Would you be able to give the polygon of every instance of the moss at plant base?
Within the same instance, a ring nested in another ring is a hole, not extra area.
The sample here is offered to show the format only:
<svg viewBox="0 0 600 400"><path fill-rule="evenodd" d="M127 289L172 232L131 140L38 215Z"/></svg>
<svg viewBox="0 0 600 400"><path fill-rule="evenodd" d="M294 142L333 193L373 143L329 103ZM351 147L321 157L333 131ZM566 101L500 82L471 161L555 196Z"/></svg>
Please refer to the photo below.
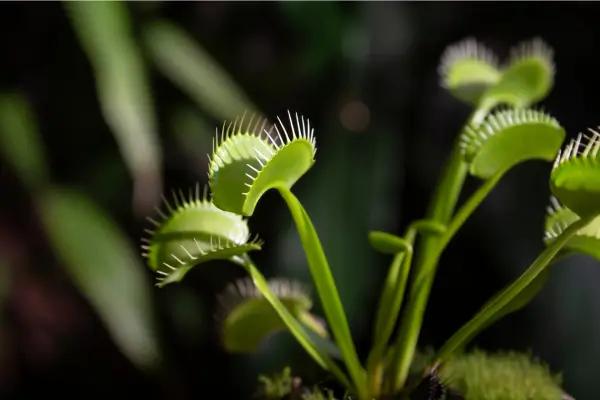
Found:
<svg viewBox="0 0 600 400"><path fill-rule="evenodd" d="M439 371L440 379L449 386L458 390L468 400L523 400L527 399L544 400L559 400L563 398L563 392L561 386L561 377L557 375L552 375L547 366L533 359L526 354L512 352L498 353L492 354L477 350L470 353L458 355L445 364Z"/></svg>
<svg viewBox="0 0 600 400"><path fill-rule="evenodd" d="M285 367L281 373L276 373L269 375L260 375L258 378L259 384L259 393L257 398L268 400L338 400L334 396L333 391L326 388L322 388L317 386L309 387L301 385L302 380L298 376L293 376L290 367Z"/></svg>

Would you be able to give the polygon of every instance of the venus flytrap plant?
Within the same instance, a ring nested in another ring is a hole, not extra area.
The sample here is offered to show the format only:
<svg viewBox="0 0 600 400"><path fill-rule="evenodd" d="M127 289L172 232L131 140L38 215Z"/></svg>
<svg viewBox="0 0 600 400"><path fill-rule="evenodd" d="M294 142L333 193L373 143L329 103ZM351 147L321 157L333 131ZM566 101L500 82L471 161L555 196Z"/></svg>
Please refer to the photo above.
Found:
<svg viewBox="0 0 600 400"><path fill-rule="evenodd" d="M201 196L197 185L194 194L190 193L187 199L181 191L178 197L174 192L172 201L164 200L167 212L157 209L160 221L148 218L155 228L147 231L149 238L144 238L142 247L149 267L157 273L158 286L163 287L168 284L180 281L191 268L199 264L217 259L228 260L245 268L251 277L254 285L279 316L281 320L319 365L330 371L344 384L350 386L344 374L333 361L331 354L336 355L337 348L327 341L323 340L319 341L310 332L317 332L317 337L326 336L324 328L302 308L302 303L307 307L307 299L297 297L295 301L282 300L278 295L282 295L281 286L271 286L254 265L246 253L252 250L259 250L262 243L258 238L251 240L247 221L237 215L217 208L208 198L206 188ZM242 342L230 344L230 338L233 334L229 329L232 319L223 318L224 344L229 347L247 349L255 345L261 338L244 336ZM231 313L243 314L232 324L244 327L244 314L260 311L264 304L258 301L258 307L240 303L231 309ZM272 332L279 328L280 320L271 319L272 325L266 327L265 332ZM302 320L294 317L295 312Z"/></svg>
<svg viewBox="0 0 600 400"><path fill-rule="evenodd" d="M296 114L294 119L288 111L289 126L278 118L279 125L275 124L270 126L269 130L265 129L266 122L252 124L252 117L244 129L244 116L239 120L222 129L220 140L216 142L209 166L209 182L215 205L227 211L250 216L262 195L269 189L277 189L287 204L294 220L304 248L311 273L334 337L352 380L353 388L361 398L366 398L366 375L361 365L353 342L345 313L332 275L318 237L306 212L299 201L290 190L296 181L312 167L316 150L314 136L309 121Z"/></svg>
<svg viewBox="0 0 600 400"><path fill-rule="evenodd" d="M274 123L244 115L223 125L215 140L209 160L208 178L210 193L174 196L173 205L165 200L167 210L155 224L145 245L149 266L160 275L159 287L179 281L196 265L216 259L228 260L247 270L249 277L229 286L219 298L221 307L217 317L224 347L231 352L254 353L268 336L286 328L321 367L333 374L350 395L346 397L360 400L391 399L403 393L419 400L412 391L421 379L409 384L407 379L415 360L417 342L438 261L451 240L506 173L525 161L555 162L549 180L553 195L548 213L544 241L547 247L520 277L490 300L436 352L424 376L430 378L428 399L452 398L444 387L455 385L470 400L489 399L481 394L490 392L490 399L521 399L527 390L518 385L508 390L464 370L482 368L489 374L498 365L474 353L460 353L478 333L502 317L525 306L541 288L549 271L548 266L560 256L578 252L599 258L600 230L600 134L593 131L588 136L580 135L560 150L566 133L555 118L532 105L544 98L552 87L555 72L551 49L538 38L515 46L507 63L501 67L492 51L471 39L451 46L443 56L441 65L442 85L457 98L475 107L456 143L431 202L426 218L410 224L402 237L374 230L368 237L375 250L394 256L379 298L373 329L373 342L363 367L356 351L342 303L319 238L305 209L291 190L295 183L314 166L316 149L314 130L307 118L289 112ZM295 223L317 293L326 317L324 324L311 312L312 300L302 284L286 280L266 280L250 257L251 252L261 250L262 240L251 238L245 217L251 217L262 196L270 189L276 189L286 204ZM470 176L482 183L457 210L458 201L465 179ZM561 393L560 388L545 382L546 393ZM439 369L446 383L431 374ZM533 369L524 369L524 383ZM272 386L271 395L282 388ZM454 378L443 375L454 370ZM317 389L312 395L322 397Z"/></svg>
<svg viewBox="0 0 600 400"><path fill-rule="evenodd" d="M564 150L558 151L550 178L550 186L555 196L547 223L546 240L547 248L519 278L494 297L465 325L448 340L439 351L436 357L437 361L444 361L458 348L471 338L499 314L506 314L506 310L513 308L515 303L521 304L520 296L537 283L536 279L542 278L545 270L563 248L587 253L586 246L577 246L581 238L590 238L593 243L598 233L598 219L600 215L600 176L597 172L598 160L598 134L593 131L591 136L579 135L568 143ZM572 214L561 207L559 201L565 203L577 210L578 214Z"/></svg>

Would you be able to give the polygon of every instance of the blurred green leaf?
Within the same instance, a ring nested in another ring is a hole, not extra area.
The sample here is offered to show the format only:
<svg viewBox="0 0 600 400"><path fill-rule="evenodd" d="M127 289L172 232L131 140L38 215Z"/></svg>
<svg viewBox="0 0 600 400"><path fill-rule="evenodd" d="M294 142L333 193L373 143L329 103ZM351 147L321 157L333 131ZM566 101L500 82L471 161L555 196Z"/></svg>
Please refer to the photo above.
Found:
<svg viewBox="0 0 600 400"><path fill-rule="evenodd" d="M151 95L144 63L137 44L132 37L129 16L126 3L118 2L63 2L69 14L76 33L94 69L98 94L104 117L116 138L123 156L134 179L134 203L137 211L145 214L158 202L162 187L161 175L162 157L157 136L157 130Z"/></svg>
<svg viewBox="0 0 600 400"><path fill-rule="evenodd" d="M144 32L144 41L159 70L197 103L215 117L221 119L232 119L246 112L260 114L241 88L194 39L183 30L175 25L165 21L155 21L146 26Z"/></svg>
<svg viewBox="0 0 600 400"><path fill-rule="evenodd" d="M67 272L98 313L118 346L133 363L142 368L153 368L159 361L159 351L153 317L153 307L151 293L151 286L144 276L145 269L134 250L127 241L125 236L111 220L87 198L75 192L62 189L52 189L40 198L40 204L42 219L50 241L59 259L63 262Z"/></svg>
<svg viewBox="0 0 600 400"><path fill-rule="evenodd" d="M12 166L19 177L30 190L38 189L47 179L45 156L35 119L26 100L21 95L13 94L0 94L0 150L5 158Z"/></svg>

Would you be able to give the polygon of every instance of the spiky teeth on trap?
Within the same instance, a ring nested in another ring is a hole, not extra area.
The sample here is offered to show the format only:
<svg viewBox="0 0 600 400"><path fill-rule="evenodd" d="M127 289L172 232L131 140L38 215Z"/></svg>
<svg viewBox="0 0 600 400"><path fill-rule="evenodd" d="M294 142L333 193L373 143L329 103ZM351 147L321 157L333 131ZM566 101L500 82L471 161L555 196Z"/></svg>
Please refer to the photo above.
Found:
<svg viewBox="0 0 600 400"><path fill-rule="evenodd" d="M492 87L486 96L490 98L495 98L498 103L503 103L518 107L526 107L545 98L550 91L554 83L555 68L552 48L545 43L541 38L537 37L522 42L511 48L509 60L502 69L502 76L498 83Z"/></svg>
<svg viewBox="0 0 600 400"><path fill-rule="evenodd" d="M498 173L504 172L516 165L527 160L538 159L548 161L552 161L560 148L565 136L565 132L556 119L541 111L530 109L506 109L489 114L480 125L468 125L459 138L459 145L465 159L470 165L470 174L483 179L488 179Z"/></svg>
<svg viewBox="0 0 600 400"><path fill-rule="evenodd" d="M600 216L593 219L590 223L580 230L565 244L561 250L561 254L566 255L576 253L588 255L600 260ZM566 230L566 229L581 218L578 215L568 208L564 206L552 195L550 199L550 204L547 208L547 214L545 224L544 241L546 245L550 244Z"/></svg>
<svg viewBox="0 0 600 400"><path fill-rule="evenodd" d="M209 183L214 204L221 209L240 215L251 216L259 200L267 190L280 187L290 188L312 167L316 150L314 132L309 121L296 113L294 117L288 112L288 124L284 124L278 116L277 123L266 128L267 124L265 120L258 120L253 123L253 116L245 125L245 115L223 127L219 136L218 131L213 147L213 152L209 159Z"/></svg>
<svg viewBox="0 0 600 400"><path fill-rule="evenodd" d="M600 133L590 129L587 135L580 133L576 138L571 140L556 156L550 178L550 185L552 192L560 202L581 217L590 217L600 213Z"/></svg>
<svg viewBox="0 0 600 400"><path fill-rule="evenodd" d="M510 50L510 55L507 62L503 66L499 67L498 59L494 53L472 38L465 39L448 47L442 56L438 70L441 80L441 86L447 89L454 97L478 107L489 109L502 104L520 108L528 106L543 99L549 92L554 82L555 69L553 57L553 51L541 38L535 38L519 43Z"/></svg>
<svg viewBox="0 0 600 400"><path fill-rule="evenodd" d="M441 86L447 89L457 98L468 103L477 104L484 92L491 86L499 81L501 74L499 67L498 57L495 54L473 38L469 37L457 43L451 45L446 49L442 55L438 69Z"/></svg>
<svg viewBox="0 0 600 400"><path fill-rule="evenodd" d="M206 189L200 194L199 186L196 186L195 194L190 191L187 197L180 191L178 195L173 192L173 199L171 203L163 197L165 211L157 207L157 212L160 217L158 221L148 218L154 226L154 230L147 230L148 237L144 238L142 247L145 253L149 267L157 273L158 286L162 287L167 284L180 281L190 269L199 264L218 259L232 260L254 250L259 250L262 245L262 241L256 237L252 239L246 221L238 215L224 211L214 206L208 198Z"/></svg>

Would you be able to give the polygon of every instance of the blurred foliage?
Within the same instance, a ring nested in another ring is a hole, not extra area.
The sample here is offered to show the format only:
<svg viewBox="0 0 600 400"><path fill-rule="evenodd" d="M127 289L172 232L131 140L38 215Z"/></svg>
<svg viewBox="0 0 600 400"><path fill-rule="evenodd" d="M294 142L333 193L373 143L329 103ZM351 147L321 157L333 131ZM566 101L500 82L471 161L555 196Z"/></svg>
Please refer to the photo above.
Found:
<svg viewBox="0 0 600 400"><path fill-rule="evenodd" d="M250 114L258 112L243 93L242 89L219 67L203 49L196 44L192 38L187 36L183 30L172 24L164 21L150 22L144 31L144 42L158 68L195 101L199 106L204 108L219 120L230 120L246 112Z"/></svg>
<svg viewBox="0 0 600 400"><path fill-rule="evenodd" d="M159 358L151 309L151 295L137 256L118 227L100 210L83 195L58 188L44 188L39 186L46 171L43 151L34 117L25 100L17 95L10 97L4 95L0 115L2 122L3 138L6 144L3 148L9 150L6 154L23 181L27 184L39 204L42 219L48 233L48 237L76 283L94 306L111 331L115 340L132 361L141 367L153 367Z"/></svg>
<svg viewBox="0 0 600 400"><path fill-rule="evenodd" d="M52 189L43 195L40 206L44 224L58 257L62 260L67 271L80 289L84 293L111 331L114 340L134 363L143 368L155 368L160 359L152 308L151 287L145 279L139 259L121 232L108 217L91 202L82 195L62 189Z"/></svg>
<svg viewBox="0 0 600 400"><path fill-rule="evenodd" d="M4 94L0 99L0 145L0 149L24 184L31 190L38 190L47 180L46 162L42 146L37 136L37 127L33 126L36 122L24 98L15 94Z"/></svg>
<svg viewBox="0 0 600 400"><path fill-rule="evenodd" d="M70 16L77 35L92 65L94 71L99 99L103 114L121 148L121 152L134 178L134 203L138 212L147 213L157 201L162 188L161 178L162 158L158 142L156 124L146 70L139 46L132 38L131 23L126 3L118 2L65 2L64 5Z"/></svg>

